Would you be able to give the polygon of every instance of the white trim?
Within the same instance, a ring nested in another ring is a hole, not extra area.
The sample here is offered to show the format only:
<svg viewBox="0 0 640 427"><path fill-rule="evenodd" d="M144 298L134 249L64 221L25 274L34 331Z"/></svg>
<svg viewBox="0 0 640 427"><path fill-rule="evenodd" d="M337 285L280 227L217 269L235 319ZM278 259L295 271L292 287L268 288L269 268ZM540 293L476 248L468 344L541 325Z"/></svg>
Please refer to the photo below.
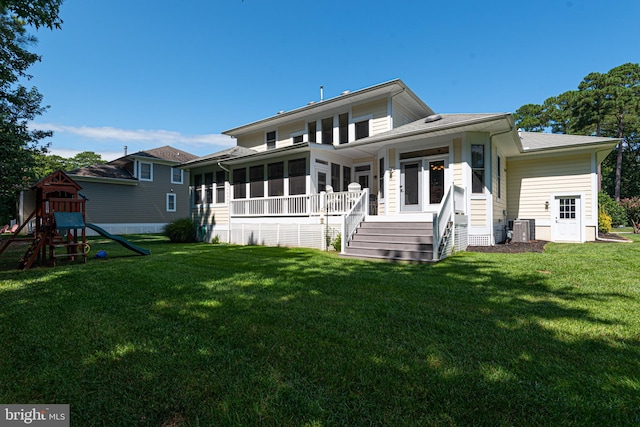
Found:
<svg viewBox="0 0 640 427"><path fill-rule="evenodd" d="M141 181L149 182L153 182L153 163L149 162L137 161L137 168L136 168L138 172L138 180ZM142 166L145 165L149 165L149 170L150 178L143 178L142 175Z"/></svg>
<svg viewBox="0 0 640 427"><path fill-rule="evenodd" d="M171 172L171 183L174 184L183 184L184 182L184 170L179 168L171 167L170 174ZM175 171L179 171L180 173L180 181L175 181L174 178L174 173Z"/></svg>
<svg viewBox="0 0 640 427"><path fill-rule="evenodd" d="M176 193L166 193L166 211L169 212L176 212L177 210L177 197ZM173 198L173 209L170 208L170 199Z"/></svg>

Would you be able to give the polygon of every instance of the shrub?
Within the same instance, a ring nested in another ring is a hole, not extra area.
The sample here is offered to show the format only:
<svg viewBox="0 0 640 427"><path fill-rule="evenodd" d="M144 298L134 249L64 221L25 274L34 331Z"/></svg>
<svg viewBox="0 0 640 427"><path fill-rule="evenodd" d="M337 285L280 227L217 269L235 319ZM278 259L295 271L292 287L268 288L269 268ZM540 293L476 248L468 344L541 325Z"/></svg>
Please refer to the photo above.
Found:
<svg viewBox="0 0 640 427"><path fill-rule="evenodd" d="M631 199L627 198L620 201L620 205L625 209L627 217L628 222L632 225L633 229L636 234L640 233L640 197L637 196Z"/></svg>
<svg viewBox="0 0 640 427"><path fill-rule="evenodd" d="M623 207L611 197L606 193L601 191L598 195L598 200L599 208L604 208L605 211L611 218L612 227L624 226L627 222L627 215L624 207Z"/></svg>
<svg viewBox="0 0 640 427"><path fill-rule="evenodd" d="M605 206L600 206L598 218L598 227L599 231L606 233L607 233L611 232L612 226L612 221L611 216L608 215L604 207Z"/></svg>
<svg viewBox="0 0 640 427"><path fill-rule="evenodd" d="M335 238L331 241L331 245L334 249L335 251L340 252L341 252L342 249L341 244L341 233L338 233Z"/></svg>
<svg viewBox="0 0 640 427"><path fill-rule="evenodd" d="M193 220L189 218L182 218L165 225L163 234L169 238L172 243L186 243L195 242L197 239L197 227Z"/></svg>

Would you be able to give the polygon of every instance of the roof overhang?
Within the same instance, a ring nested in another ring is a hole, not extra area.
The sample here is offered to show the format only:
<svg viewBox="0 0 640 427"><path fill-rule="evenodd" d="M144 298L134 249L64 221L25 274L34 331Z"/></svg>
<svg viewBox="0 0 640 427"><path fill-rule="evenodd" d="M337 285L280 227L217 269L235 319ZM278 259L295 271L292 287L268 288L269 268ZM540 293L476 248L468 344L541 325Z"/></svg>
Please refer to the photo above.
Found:
<svg viewBox="0 0 640 427"><path fill-rule="evenodd" d="M239 136L248 134L262 130L266 127L274 127L289 122L308 119L310 115L320 114L338 109L357 103L374 100L381 97L400 97L404 105L417 116L427 116L433 114L433 110L426 104L399 79L352 92L344 93L336 97L319 102L312 103L300 108L280 113L274 116L224 131L223 134L236 138Z"/></svg>
<svg viewBox="0 0 640 427"><path fill-rule="evenodd" d="M492 138L496 138L494 141L505 145L505 150L515 153L519 152L522 148L515 126L512 115L505 113L490 115L448 123L433 122L427 127L411 130L406 132L383 134L335 147L337 152L347 155L376 155L377 151L387 145L401 143L423 138L434 138L468 132L488 132Z"/></svg>
<svg viewBox="0 0 640 427"><path fill-rule="evenodd" d="M267 160L273 158L281 157L282 155L306 152L310 151L310 142L303 142L288 146L255 153L223 160L213 160L209 162L205 162L195 165L190 165L191 168L204 166L224 164L225 165L234 165L244 163L251 161L256 161Z"/></svg>
<svg viewBox="0 0 640 427"><path fill-rule="evenodd" d="M69 175L74 181L85 182L101 183L117 185L125 185L134 186L138 185L138 181L134 179L111 178L103 177L84 176L74 175Z"/></svg>

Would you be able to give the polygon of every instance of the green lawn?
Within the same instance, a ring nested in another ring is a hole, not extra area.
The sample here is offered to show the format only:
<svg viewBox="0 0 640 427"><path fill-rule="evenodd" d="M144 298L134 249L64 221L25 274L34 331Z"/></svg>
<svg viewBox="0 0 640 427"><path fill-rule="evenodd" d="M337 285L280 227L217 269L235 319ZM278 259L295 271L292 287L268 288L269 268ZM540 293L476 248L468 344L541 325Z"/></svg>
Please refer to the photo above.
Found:
<svg viewBox="0 0 640 427"><path fill-rule="evenodd" d="M158 236L132 236L133 243L152 250L152 256L141 257L107 240L92 240L92 254L101 249L108 251L108 259L21 272L12 269L26 248L13 249L0 258L0 403L70 403L73 426L98 425L148 426L277 425L308 426L361 425L544 425L555 426L578 425L615 426L640 425L640 238L632 244L549 244L545 253L511 254L461 253L435 265L411 265L341 259L334 254L303 249L171 244Z"/></svg>

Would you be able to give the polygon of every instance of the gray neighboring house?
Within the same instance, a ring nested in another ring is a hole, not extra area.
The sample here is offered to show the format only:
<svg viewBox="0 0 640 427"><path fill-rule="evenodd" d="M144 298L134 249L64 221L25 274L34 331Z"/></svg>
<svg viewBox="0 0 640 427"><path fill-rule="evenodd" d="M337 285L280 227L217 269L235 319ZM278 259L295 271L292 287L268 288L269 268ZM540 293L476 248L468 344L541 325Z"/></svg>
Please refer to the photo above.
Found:
<svg viewBox="0 0 640 427"><path fill-rule="evenodd" d="M67 175L83 187L81 192L88 200L86 204L86 222L98 225L113 234L159 233L167 223L190 215L189 188L189 172L176 167L183 163L197 158L197 156L169 146L161 147L129 154L105 164L85 167L68 172ZM89 235L94 234L92 230L86 230Z"/></svg>

